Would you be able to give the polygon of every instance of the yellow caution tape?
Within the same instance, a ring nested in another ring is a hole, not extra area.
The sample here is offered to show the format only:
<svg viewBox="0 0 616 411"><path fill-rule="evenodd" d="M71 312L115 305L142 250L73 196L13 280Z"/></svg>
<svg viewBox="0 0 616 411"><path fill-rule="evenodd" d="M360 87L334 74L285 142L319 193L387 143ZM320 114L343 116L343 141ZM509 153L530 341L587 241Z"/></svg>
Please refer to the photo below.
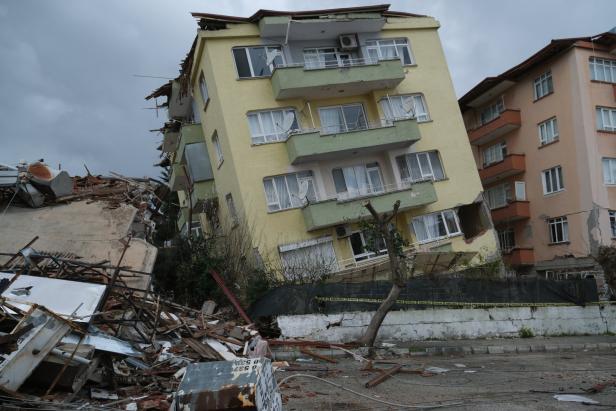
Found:
<svg viewBox="0 0 616 411"><path fill-rule="evenodd" d="M570 306L577 306L573 303L503 303L493 302L489 303L475 302L436 301L428 300L414 300L398 299L395 304L408 305L444 306L470 307L468 308L483 307L501 307L505 308L510 307L547 307ZM321 297L317 296L314 300L326 302L345 302L368 303L381 303L384 299L347 297ZM610 305L614 302L606 301L599 301L595 302L589 302L585 305Z"/></svg>

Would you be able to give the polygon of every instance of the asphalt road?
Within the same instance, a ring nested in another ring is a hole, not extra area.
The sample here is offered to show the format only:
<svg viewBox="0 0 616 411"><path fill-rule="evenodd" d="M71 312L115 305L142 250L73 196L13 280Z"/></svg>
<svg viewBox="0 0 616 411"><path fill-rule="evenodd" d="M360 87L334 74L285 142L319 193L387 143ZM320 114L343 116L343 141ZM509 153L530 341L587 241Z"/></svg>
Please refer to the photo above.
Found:
<svg viewBox="0 0 616 411"><path fill-rule="evenodd" d="M328 371L276 371L276 377L278 381L290 375L301 373L320 377L339 385L379 400L400 405L389 405L370 400L315 379L304 378L290 379L281 388L285 409L292 410L402 410L435 405L444 410L603 410L616 409L616 350L603 351L583 351L577 352L481 355L441 357L401 358L391 360L410 368L438 367L450 370L433 376L424 376L413 374L397 374L374 388L365 388L364 384L377 374L360 370L363 365L352 359L340 359L338 364L330 364L315 360L308 362L296 363L303 366L326 367ZM600 403L593 405L559 401L553 398L555 394L578 394ZM601 383L608 385L600 393L588 393L583 391ZM382 369L392 365L378 364Z"/></svg>

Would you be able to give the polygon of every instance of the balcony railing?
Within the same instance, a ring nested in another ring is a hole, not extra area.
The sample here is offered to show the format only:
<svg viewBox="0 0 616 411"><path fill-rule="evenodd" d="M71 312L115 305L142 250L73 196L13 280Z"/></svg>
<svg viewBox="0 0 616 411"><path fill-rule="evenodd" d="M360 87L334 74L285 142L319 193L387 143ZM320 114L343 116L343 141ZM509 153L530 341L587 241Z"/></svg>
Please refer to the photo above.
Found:
<svg viewBox="0 0 616 411"><path fill-rule="evenodd" d="M505 206L491 210L492 219L495 225L517 221L526 219L530 218L530 206L528 201L512 201Z"/></svg>
<svg viewBox="0 0 616 411"><path fill-rule="evenodd" d="M374 123L365 123L349 125L329 126L321 128L304 129L292 132L287 140L286 144L289 160L294 165L311 161L332 159L351 154L374 152L407 147L411 145L420 139L419 129L415 118L396 120L384 120Z"/></svg>
<svg viewBox="0 0 616 411"><path fill-rule="evenodd" d="M500 115L491 121L476 128L468 132L471 144L476 145L483 145L521 126L521 115L519 110L506 109Z"/></svg>
<svg viewBox="0 0 616 411"><path fill-rule="evenodd" d="M389 60L355 59L331 63L323 61L291 63L275 66L271 77L272 89L276 100L296 98L308 99L353 96L365 94L375 90L390 89L394 88L403 81L406 75L400 59Z"/></svg>
<svg viewBox="0 0 616 411"><path fill-rule="evenodd" d="M390 211L394 203L399 200L400 204L399 210L403 211L429 204L437 201L437 196L432 181L418 183L386 186L373 190L365 190L354 195L344 196L335 195L307 205L302 210L307 231L314 230L357 221L368 216L369 212L363 206L363 201L369 199L378 213Z"/></svg>
<svg viewBox="0 0 616 411"><path fill-rule="evenodd" d="M515 247L511 249L503 252L503 261L505 265L514 267L518 266L533 265L535 260L534 257L534 251L532 247Z"/></svg>
<svg viewBox="0 0 616 411"><path fill-rule="evenodd" d="M525 154L510 154L505 156L503 160L495 163L484 166L479 172L480 177L483 184L488 184L498 180L525 172Z"/></svg>

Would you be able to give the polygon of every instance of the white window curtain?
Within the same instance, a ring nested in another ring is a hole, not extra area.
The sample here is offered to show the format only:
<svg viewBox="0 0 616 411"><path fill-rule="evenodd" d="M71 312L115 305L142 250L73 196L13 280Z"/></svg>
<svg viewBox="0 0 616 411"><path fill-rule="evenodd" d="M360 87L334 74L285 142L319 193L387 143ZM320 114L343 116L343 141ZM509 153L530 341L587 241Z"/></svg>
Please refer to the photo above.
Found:
<svg viewBox="0 0 616 411"><path fill-rule="evenodd" d="M299 129L296 112L292 109L286 109L282 110L272 110L249 113L248 116L249 127L253 144L259 144L282 141L285 141L291 131Z"/></svg>
<svg viewBox="0 0 616 411"><path fill-rule="evenodd" d="M444 173L440 159L437 151L428 151L430 152L411 153L404 156L400 156L396 158L402 181L406 183L410 183L427 180L432 180L436 181L445 179Z"/></svg>
<svg viewBox="0 0 616 411"><path fill-rule="evenodd" d="M418 122L430 121L426 106L424 96L420 94L414 94L412 95L388 96L380 100L380 104L386 119L390 121L392 120L408 118L416 118Z"/></svg>
<svg viewBox="0 0 616 411"><path fill-rule="evenodd" d="M312 171L305 171L279 176L264 178L264 186L268 211L275 211L300 207L304 205L306 201L312 202L316 202L316 194Z"/></svg>
<svg viewBox="0 0 616 411"><path fill-rule="evenodd" d="M413 230L418 242L422 243L436 240L456 235L461 233L457 216L453 210L446 210L444 211L425 215L413 218L412 222Z"/></svg>
<svg viewBox="0 0 616 411"><path fill-rule="evenodd" d="M616 109L613 109L601 107L596 107L596 113L597 129L601 130L612 131L616 131Z"/></svg>
<svg viewBox="0 0 616 411"><path fill-rule="evenodd" d="M366 41L366 50L370 59L374 61L379 60L383 60L399 58L402 63L406 65L413 64L412 54L407 39L384 39L380 40L370 40Z"/></svg>
<svg viewBox="0 0 616 411"><path fill-rule="evenodd" d="M494 209L506 206L511 199L511 187L509 183L506 183L487 189L486 192L487 201L490 209Z"/></svg>
<svg viewBox="0 0 616 411"><path fill-rule="evenodd" d="M494 163L499 162L503 160L506 154L506 142L501 142L496 144L495 144L488 147L483 150L483 161L484 167Z"/></svg>
<svg viewBox="0 0 616 411"><path fill-rule="evenodd" d="M336 106L334 107L320 108L319 113L321 123L322 133L327 134L332 134L357 130L366 129L367 127L366 117L361 104L352 104L354 105Z"/></svg>
<svg viewBox="0 0 616 411"><path fill-rule="evenodd" d="M334 169L332 172L337 193L338 199L347 199L383 192L384 188L380 168L377 163L372 163L368 164Z"/></svg>
<svg viewBox="0 0 616 411"><path fill-rule="evenodd" d="M555 117L544 122L540 123L538 127L539 129L539 133L540 141L541 145L547 144L557 139L558 135L558 130L557 121Z"/></svg>

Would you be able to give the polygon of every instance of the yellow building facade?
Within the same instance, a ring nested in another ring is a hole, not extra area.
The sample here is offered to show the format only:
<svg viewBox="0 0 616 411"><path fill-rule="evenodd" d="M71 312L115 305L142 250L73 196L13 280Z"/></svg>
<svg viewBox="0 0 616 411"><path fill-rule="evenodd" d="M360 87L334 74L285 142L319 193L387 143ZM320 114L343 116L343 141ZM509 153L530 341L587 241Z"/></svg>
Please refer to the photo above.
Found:
<svg viewBox="0 0 616 411"><path fill-rule="evenodd" d="M475 263L499 255L489 215L482 203L482 188L437 31L440 25L434 18L390 11L383 6L292 13L260 11L247 18L194 13L200 28L179 80L173 85L185 90L168 94L170 114L174 104L192 99L191 109L175 119L183 121L176 140L166 146L174 166L170 185L180 193L183 208L193 207L193 221L198 220L207 234L224 227L231 230L239 224L248 227L255 252L264 260L291 272L309 260L327 261L332 272L342 271L383 257L369 248L357 222L368 214L363 204L368 200L381 212L390 211L397 200L402 204L395 224L402 235L417 250L476 252ZM205 182L195 182L185 160L184 128L198 123L209 169ZM201 195L218 204L204 213ZM210 190L198 192L195 187L207 183ZM185 211L179 225L188 224Z"/></svg>

